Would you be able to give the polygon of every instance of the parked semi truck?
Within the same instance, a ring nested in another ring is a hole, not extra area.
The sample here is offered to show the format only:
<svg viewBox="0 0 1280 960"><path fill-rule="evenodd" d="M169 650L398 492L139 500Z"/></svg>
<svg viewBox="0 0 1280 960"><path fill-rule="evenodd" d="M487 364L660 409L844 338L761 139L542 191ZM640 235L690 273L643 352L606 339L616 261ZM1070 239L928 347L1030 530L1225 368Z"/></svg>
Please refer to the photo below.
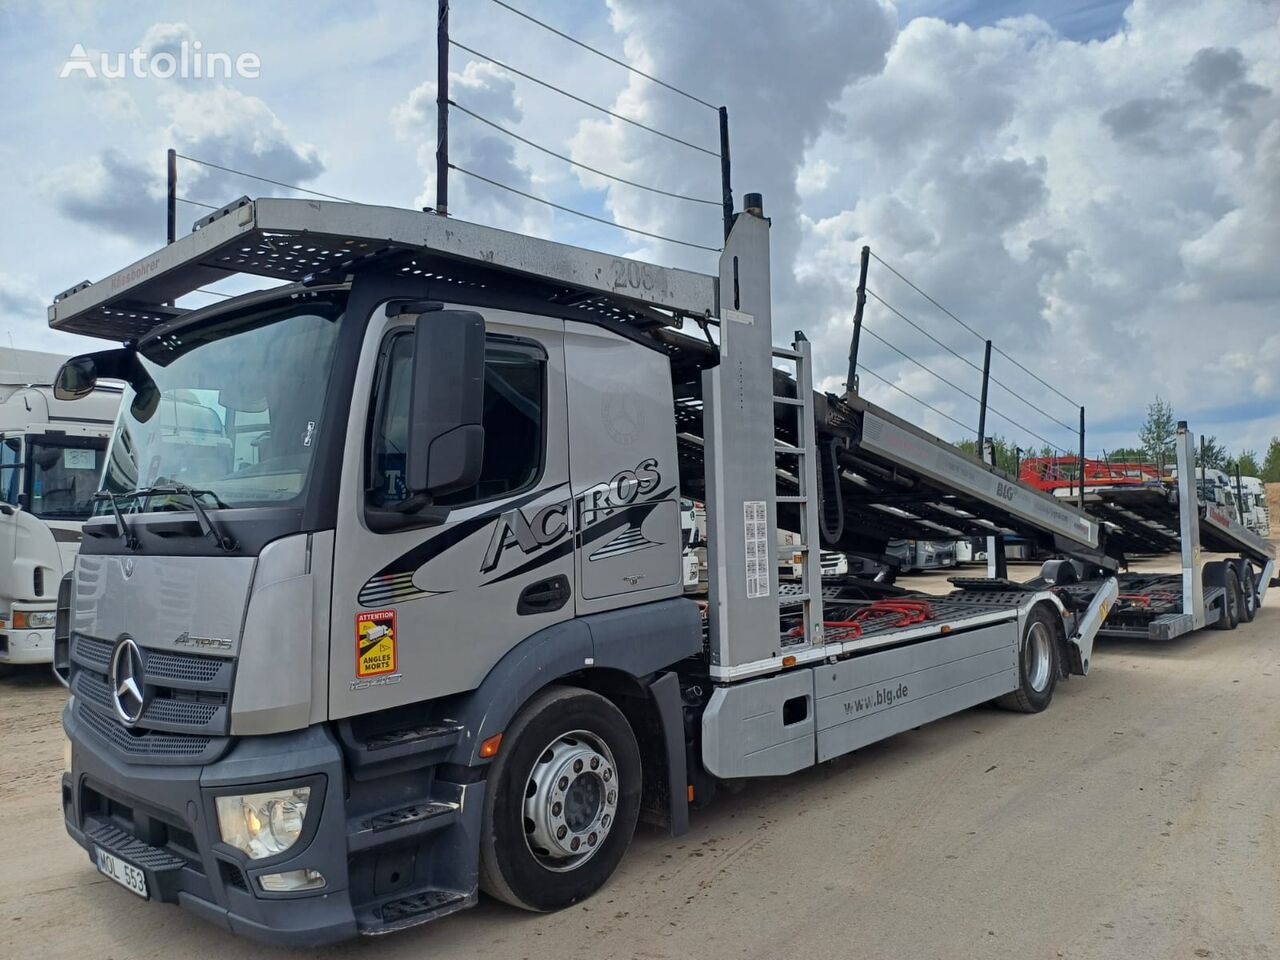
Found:
<svg viewBox="0 0 1280 960"><path fill-rule="evenodd" d="M750 196L726 240L718 276L669 269L408 210L269 198L229 205L185 237L100 282L74 287L50 306L51 326L125 344L68 361L57 378L59 397L86 396L104 376L127 381L103 476L104 510L87 521L82 552L61 590L56 664L70 682L62 804L67 829L103 874L140 897L178 905L225 928L266 942L309 944L401 929L475 904L479 890L527 910L557 910L591 895L615 872L641 815L679 834L721 783L792 773L981 702L1040 712L1064 678L1090 670L1093 640L1118 590L1109 576L1081 603L1044 582L925 596L874 583L822 584L819 548L882 555L888 540L948 526L959 536L1014 532L1059 543L1103 570L1116 568L1098 520L1016 481L859 397L814 394L809 341L774 346L769 283L769 224L758 196ZM680 497L706 505L708 591L701 604L682 589ZM289 282L195 311L168 306L214 277L240 273ZM778 524L803 536L799 581L776 582ZM155 424L184 423L181 443Z"/></svg>
<svg viewBox="0 0 1280 960"><path fill-rule="evenodd" d="M1241 476L1239 480L1242 490L1241 501L1246 525L1263 537L1270 537L1270 526L1269 509L1266 502L1266 494L1264 482L1258 477Z"/></svg>
<svg viewBox="0 0 1280 960"><path fill-rule="evenodd" d="M51 663L53 652L55 609L58 584L70 570L81 539L80 525L91 513L106 444L122 391L104 383L85 401L74 404L53 397L52 383L66 356L29 350L0 349L0 672L18 664Z"/></svg>

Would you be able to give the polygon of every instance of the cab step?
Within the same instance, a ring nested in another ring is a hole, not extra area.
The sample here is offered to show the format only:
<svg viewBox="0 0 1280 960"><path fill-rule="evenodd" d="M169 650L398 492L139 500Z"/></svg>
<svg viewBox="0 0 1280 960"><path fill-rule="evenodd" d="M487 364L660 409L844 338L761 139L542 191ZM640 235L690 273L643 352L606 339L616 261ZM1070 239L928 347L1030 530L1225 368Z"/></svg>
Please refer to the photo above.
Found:
<svg viewBox="0 0 1280 960"><path fill-rule="evenodd" d="M349 823L348 834L348 850L354 852L399 842L411 837L422 835L456 824L459 818L460 804L455 802L423 801L414 804L358 818Z"/></svg>
<svg viewBox="0 0 1280 960"><path fill-rule="evenodd" d="M477 892L465 893L447 890L429 889L404 895L400 895L364 908L357 911L357 928L362 935L375 936L394 932L435 920L474 905L478 898Z"/></svg>
<svg viewBox="0 0 1280 960"><path fill-rule="evenodd" d="M447 720L425 724L377 730L361 730L350 721L341 721L336 729L348 756L353 776L356 780L367 780L404 770L417 769L444 762L466 735L466 729L462 724Z"/></svg>

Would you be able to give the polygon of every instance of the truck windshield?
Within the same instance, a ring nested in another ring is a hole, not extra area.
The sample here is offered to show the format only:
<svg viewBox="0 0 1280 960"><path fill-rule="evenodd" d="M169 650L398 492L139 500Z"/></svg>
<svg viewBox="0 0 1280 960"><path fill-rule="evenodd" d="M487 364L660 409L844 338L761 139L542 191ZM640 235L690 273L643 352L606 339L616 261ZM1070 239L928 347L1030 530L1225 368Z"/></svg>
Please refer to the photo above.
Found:
<svg viewBox="0 0 1280 960"><path fill-rule="evenodd" d="M93 513L93 497L97 488L102 467L104 442L95 438L56 437L45 435L27 437L27 450L30 511L39 518L49 520L84 520Z"/></svg>
<svg viewBox="0 0 1280 960"><path fill-rule="evenodd" d="M148 489L180 483L199 490L210 506L231 507L285 505L300 498L306 489L318 436L338 331L345 303L345 293L303 293L282 305L217 320L192 330L181 329L146 340L139 347L142 362L157 387L158 403L141 417L132 410L135 389L126 387L117 424L106 455L102 489L118 496L142 493L147 502L128 504L130 510L188 509L184 497L145 495Z"/></svg>

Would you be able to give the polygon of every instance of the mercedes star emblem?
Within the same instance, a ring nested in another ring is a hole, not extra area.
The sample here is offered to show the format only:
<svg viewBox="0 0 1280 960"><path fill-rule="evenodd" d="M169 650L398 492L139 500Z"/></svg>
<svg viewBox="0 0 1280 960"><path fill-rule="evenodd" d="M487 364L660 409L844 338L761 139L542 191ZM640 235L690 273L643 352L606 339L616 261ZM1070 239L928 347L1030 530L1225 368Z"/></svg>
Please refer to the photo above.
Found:
<svg viewBox="0 0 1280 960"><path fill-rule="evenodd" d="M132 638L124 637L115 648L111 663L111 678L114 704L118 716L125 725L132 726L140 719L144 708L144 667L140 649Z"/></svg>

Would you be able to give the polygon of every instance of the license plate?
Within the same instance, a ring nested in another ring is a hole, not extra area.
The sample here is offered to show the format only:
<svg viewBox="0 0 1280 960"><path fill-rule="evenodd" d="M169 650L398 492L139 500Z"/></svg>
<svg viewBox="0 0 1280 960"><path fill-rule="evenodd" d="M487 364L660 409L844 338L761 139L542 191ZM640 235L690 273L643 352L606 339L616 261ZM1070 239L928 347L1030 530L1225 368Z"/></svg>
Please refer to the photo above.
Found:
<svg viewBox="0 0 1280 960"><path fill-rule="evenodd" d="M144 899L148 898L148 892L146 878L142 870L108 853L100 848L95 848L96 865L101 873Z"/></svg>

